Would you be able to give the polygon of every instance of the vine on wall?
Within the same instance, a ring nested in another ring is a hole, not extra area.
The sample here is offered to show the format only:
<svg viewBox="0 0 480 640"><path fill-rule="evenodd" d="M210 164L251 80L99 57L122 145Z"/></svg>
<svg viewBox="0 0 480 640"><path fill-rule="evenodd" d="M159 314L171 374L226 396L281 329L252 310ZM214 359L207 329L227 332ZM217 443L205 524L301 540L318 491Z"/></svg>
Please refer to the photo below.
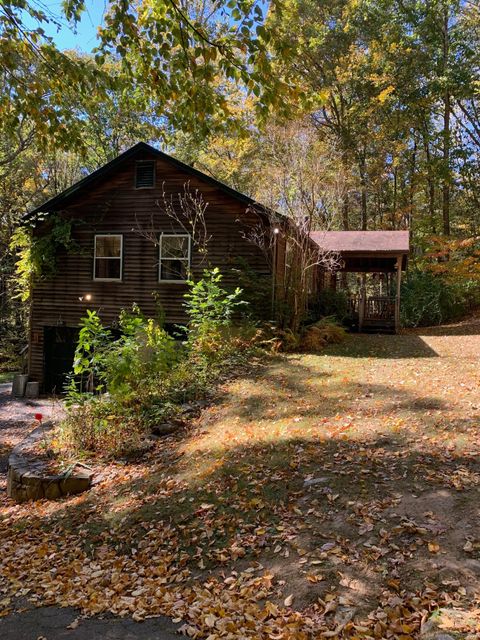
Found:
<svg viewBox="0 0 480 640"><path fill-rule="evenodd" d="M32 281L50 278L56 274L58 251L62 249L69 251L76 251L80 248L78 244L72 237L73 221L64 219L58 214L51 214L48 218L48 228L40 235L34 235L35 223L18 227L12 237L11 248L17 252L16 271L16 281L17 296L26 302L29 298Z"/></svg>

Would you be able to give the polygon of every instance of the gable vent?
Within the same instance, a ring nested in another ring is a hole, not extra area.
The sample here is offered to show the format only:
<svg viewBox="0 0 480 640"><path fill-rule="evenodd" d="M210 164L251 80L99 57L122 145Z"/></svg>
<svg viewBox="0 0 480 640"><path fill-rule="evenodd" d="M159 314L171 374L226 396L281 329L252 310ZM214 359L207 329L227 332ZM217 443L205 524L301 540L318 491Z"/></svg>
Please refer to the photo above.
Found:
<svg viewBox="0 0 480 640"><path fill-rule="evenodd" d="M154 187L155 175L155 163L151 161L136 162L135 186L137 189L144 188L150 188Z"/></svg>

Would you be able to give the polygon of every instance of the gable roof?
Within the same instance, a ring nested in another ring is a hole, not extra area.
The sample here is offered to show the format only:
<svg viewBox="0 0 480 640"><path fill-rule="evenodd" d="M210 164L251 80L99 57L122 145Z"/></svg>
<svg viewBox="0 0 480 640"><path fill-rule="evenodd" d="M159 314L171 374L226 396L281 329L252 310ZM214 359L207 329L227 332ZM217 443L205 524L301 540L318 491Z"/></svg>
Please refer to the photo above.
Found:
<svg viewBox="0 0 480 640"><path fill-rule="evenodd" d="M369 252L376 253L409 254L409 231L321 231L310 233L312 240L325 251L329 251L341 253L360 253Z"/></svg>
<svg viewBox="0 0 480 640"><path fill-rule="evenodd" d="M254 204L254 200L248 196L230 187L222 182L163 152L144 142L139 142L112 160L91 173L62 192L27 213L23 219L27 221L37 214L58 210L67 205L69 201L80 193L86 188L92 185L98 180L111 174L126 161L132 158L136 155L142 152L147 152L175 166L179 169L195 177L216 187L236 199L248 205Z"/></svg>

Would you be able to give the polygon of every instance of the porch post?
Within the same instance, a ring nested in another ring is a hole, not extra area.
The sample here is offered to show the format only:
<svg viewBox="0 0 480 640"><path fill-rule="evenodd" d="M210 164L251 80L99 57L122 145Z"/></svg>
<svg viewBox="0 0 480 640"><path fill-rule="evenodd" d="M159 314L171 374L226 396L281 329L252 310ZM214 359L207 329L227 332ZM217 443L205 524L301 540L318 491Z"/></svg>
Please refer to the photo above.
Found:
<svg viewBox="0 0 480 640"><path fill-rule="evenodd" d="M396 264L397 278L397 288L395 302L395 333L398 333L400 326L400 305L401 285L402 263L402 256L398 256Z"/></svg>
<svg viewBox="0 0 480 640"><path fill-rule="evenodd" d="M365 313L366 295L366 275L364 272L362 275L360 292L359 305L359 332L362 332L364 320Z"/></svg>

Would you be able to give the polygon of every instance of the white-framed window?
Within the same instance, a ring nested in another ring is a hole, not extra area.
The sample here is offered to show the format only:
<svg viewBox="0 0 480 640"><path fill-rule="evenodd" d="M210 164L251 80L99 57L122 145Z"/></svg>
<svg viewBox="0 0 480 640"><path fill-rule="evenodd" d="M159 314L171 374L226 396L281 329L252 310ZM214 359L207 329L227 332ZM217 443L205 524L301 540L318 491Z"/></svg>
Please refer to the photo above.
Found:
<svg viewBox="0 0 480 640"><path fill-rule="evenodd" d="M189 234L161 234L159 241L159 281L164 282L183 282L187 280L189 276L191 253L191 238Z"/></svg>
<svg viewBox="0 0 480 640"><path fill-rule="evenodd" d="M123 236L120 234L97 234L94 238L94 280L107 281L121 281L123 273Z"/></svg>

